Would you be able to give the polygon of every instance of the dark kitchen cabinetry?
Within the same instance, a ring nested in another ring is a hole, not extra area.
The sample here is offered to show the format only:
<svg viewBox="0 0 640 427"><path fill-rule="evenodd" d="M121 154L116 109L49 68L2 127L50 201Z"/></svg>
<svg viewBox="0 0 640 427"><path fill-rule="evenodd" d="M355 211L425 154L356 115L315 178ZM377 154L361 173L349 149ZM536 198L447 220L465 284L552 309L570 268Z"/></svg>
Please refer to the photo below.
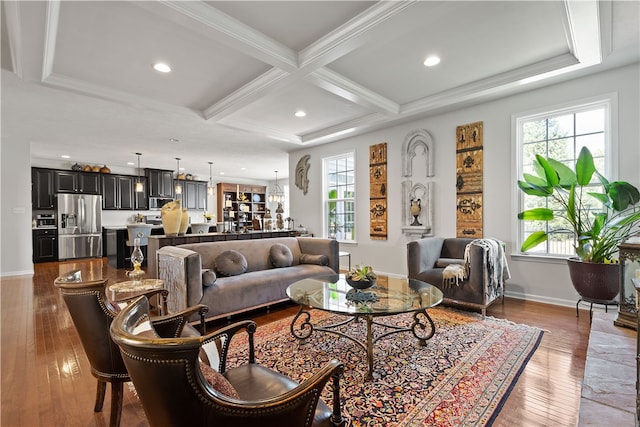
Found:
<svg viewBox="0 0 640 427"><path fill-rule="evenodd" d="M137 210L149 210L148 191L148 181L146 176L142 176L133 178L134 192L134 208ZM138 179L143 184L144 192L135 192L135 186Z"/></svg>
<svg viewBox="0 0 640 427"><path fill-rule="evenodd" d="M134 188L135 182L132 176L114 175L102 175L102 207L106 210L134 210Z"/></svg>
<svg viewBox="0 0 640 427"><path fill-rule="evenodd" d="M100 194L100 173L67 171L55 171L54 175L55 189L55 193L73 193L96 194Z"/></svg>
<svg viewBox="0 0 640 427"><path fill-rule="evenodd" d="M50 169L32 168L32 210L53 209L54 205L54 170Z"/></svg>
<svg viewBox="0 0 640 427"><path fill-rule="evenodd" d="M57 229L35 229L33 232L33 263L56 261L58 260L58 254Z"/></svg>
<svg viewBox="0 0 640 427"><path fill-rule="evenodd" d="M146 176L148 180L149 187L148 196L151 197L163 197L172 198L174 197L173 184L173 172L169 170L151 169L145 169Z"/></svg>
<svg viewBox="0 0 640 427"><path fill-rule="evenodd" d="M180 180L179 182L183 189L182 198L182 206L187 209L196 210L205 210L207 207L207 182L202 181L184 180ZM178 180L174 180L174 185L178 184Z"/></svg>

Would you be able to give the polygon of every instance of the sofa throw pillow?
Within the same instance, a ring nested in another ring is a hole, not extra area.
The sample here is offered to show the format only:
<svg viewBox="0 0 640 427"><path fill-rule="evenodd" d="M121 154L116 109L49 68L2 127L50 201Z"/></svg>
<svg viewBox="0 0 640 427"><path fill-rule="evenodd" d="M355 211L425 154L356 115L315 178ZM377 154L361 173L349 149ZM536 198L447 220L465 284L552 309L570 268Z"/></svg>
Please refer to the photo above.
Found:
<svg viewBox="0 0 640 427"><path fill-rule="evenodd" d="M210 269L204 269L202 272L202 281L203 287L207 287L212 286L215 282L217 278L215 271L214 271Z"/></svg>
<svg viewBox="0 0 640 427"><path fill-rule="evenodd" d="M300 259L300 264L313 264L317 265L326 266L330 263L327 256L323 254L301 254Z"/></svg>
<svg viewBox="0 0 640 427"><path fill-rule="evenodd" d="M247 262L245 257L240 252L233 250L228 250L219 254L215 259L215 265L218 273L223 276L233 276L243 274L247 268Z"/></svg>
<svg viewBox="0 0 640 427"><path fill-rule="evenodd" d="M277 268L288 267L292 265L293 261L293 256L290 249L286 245L278 243L271 246L269 253L270 260L272 265Z"/></svg>
<svg viewBox="0 0 640 427"><path fill-rule="evenodd" d="M438 258L435 264L436 269L437 268L444 268L448 266L453 264L457 264L461 265L464 264L464 259L450 258Z"/></svg>
<svg viewBox="0 0 640 427"><path fill-rule="evenodd" d="M205 363L199 362L201 372L206 380L215 390L224 395L237 399L240 399L237 391L229 381L221 374Z"/></svg>

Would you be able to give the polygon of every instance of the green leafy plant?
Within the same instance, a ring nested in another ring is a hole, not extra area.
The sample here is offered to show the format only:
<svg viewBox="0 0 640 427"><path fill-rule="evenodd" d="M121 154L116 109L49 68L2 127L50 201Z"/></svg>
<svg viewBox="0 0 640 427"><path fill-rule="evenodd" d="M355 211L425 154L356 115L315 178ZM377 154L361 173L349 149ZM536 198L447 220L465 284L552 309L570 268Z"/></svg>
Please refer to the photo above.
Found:
<svg viewBox="0 0 640 427"><path fill-rule="evenodd" d="M610 262L618 249L618 245L640 231L640 193L636 187L626 182L620 181L610 182L596 170L592 153L584 146L579 154L574 171L559 161L536 155L535 170L537 175L523 174L524 181L518 180L518 187L528 195L551 199L564 209L559 214L548 208L533 208L519 213L518 218L525 221L551 221L557 216L566 220L571 226L576 237L574 246L576 253L581 260L596 263ZM544 231L534 231L523 243L521 249L523 253L548 240L548 234ZM588 187L594 174L598 177L604 191L599 193L590 191ZM603 204L603 210L593 211L585 199L590 196Z"/></svg>
<svg viewBox="0 0 640 427"><path fill-rule="evenodd" d="M347 277L354 281L370 281L374 280L378 277L374 272L372 266L363 266L357 265L349 271Z"/></svg>

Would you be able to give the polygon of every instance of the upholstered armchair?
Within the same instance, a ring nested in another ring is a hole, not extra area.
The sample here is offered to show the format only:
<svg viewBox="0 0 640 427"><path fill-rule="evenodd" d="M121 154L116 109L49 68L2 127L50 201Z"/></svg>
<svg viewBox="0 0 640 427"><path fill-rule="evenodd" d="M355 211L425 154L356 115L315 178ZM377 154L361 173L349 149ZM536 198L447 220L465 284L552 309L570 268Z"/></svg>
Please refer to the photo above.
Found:
<svg viewBox="0 0 640 427"><path fill-rule="evenodd" d="M131 381L117 345L111 340L109 328L120 307L111 303L106 296L105 289L107 279L83 281L77 272L73 276L55 278L54 283L61 293L72 319L91 367L91 372L97 379L97 388L94 412L102 411L107 383L111 383L111 400L110 427L116 427L120 424L123 395L123 383ZM172 316L162 316L154 318L154 325L159 334L168 337L187 335L199 335L198 331L186 323L188 319L194 312L200 312L203 318L206 306L198 306ZM164 306L166 304L167 290L154 290L144 293L149 297L159 295ZM116 301L125 305L128 300Z"/></svg>
<svg viewBox="0 0 640 427"><path fill-rule="evenodd" d="M334 426L343 424L340 407L339 380L343 367L338 361L332 361L299 384L284 375L255 363L253 336L257 325L252 321L243 321L232 324L204 336L173 339L164 339L152 334L136 334L136 327L148 317L149 304L147 298L141 297L120 312L111 326L112 339L120 346L123 358L151 426L204 425L231 427L236 426ZM248 363L227 369L227 355L232 338L241 331L248 333ZM321 393L330 378L333 386L332 411L320 398Z"/></svg>
<svg viewBox="0 0 640 427"><path fill-rule="evenodd" d="M481 241L469 238L454 238L431 237L409 242L407 248L408 277L429 283L441 289L444 295L443 303L480 310L484 319L487 307L500 297L504 302L504 281L509 278L503 244L493 239L485 239ZM445 270L450 265L459 266L460 276L448 276ZM487 240L493 240L496 253L491 253L483 243L493 243ZM465 261L465 251L468 255Z"/></svg>

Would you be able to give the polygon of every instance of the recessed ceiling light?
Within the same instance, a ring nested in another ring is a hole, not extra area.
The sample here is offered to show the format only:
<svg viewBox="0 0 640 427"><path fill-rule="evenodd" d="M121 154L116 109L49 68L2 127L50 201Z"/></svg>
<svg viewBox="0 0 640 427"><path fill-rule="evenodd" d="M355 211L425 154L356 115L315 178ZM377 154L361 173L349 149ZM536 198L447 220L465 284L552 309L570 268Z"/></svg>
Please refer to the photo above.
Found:
<svg viewBox="0 0 640 427"><path fill-rule="evenodd" d="M127 162L127 165L132 166L136 165L135 164L134 162Z"/></svg>
<svg viewBox="0 0 640 427"><path fill-rule="evenodd" d="M221 172L218 174L222 175L225 175L225 172Z"/></svg>
<svg viewBox="0 0 640 427"><path fill-rule="evenodd" d="M306 112L302 110L299 110L295 112L295 116L298 117L304 117L306 116Z"/></svg>
<svg viewBox="0 0 640 427"><path fill-rule="evenodd" d="M170 138L169 141L174 143L178 143L180 140L176 138Z"/></svg>
<svg viewBox="0 0 640 427"><path fill-rule="evenodd" d="M241 170L244 170L242 171L246 170L246 167L241 167Z"/></svg>
<svg viewBox="0 0 640 427"><path fill-rule="evenodd" d="M171 72L171 68L167 64L163 63L157 63L153 65L153 67L156 71L164 73L168 73Z"/></svg>
<svg viewBox="0 0 640 427"><path fill-rule="evenodd" d="M61 155L61 158L69 159L71 157L68 155Z"/></svg>
<svg viewBox="0 0 640 427"><path fill-rule="evenodd" d="M427 57L424 62L424 65L428 67L434 66L440 63L440 58L437 56L433 55L428 57Z"/></svg>

